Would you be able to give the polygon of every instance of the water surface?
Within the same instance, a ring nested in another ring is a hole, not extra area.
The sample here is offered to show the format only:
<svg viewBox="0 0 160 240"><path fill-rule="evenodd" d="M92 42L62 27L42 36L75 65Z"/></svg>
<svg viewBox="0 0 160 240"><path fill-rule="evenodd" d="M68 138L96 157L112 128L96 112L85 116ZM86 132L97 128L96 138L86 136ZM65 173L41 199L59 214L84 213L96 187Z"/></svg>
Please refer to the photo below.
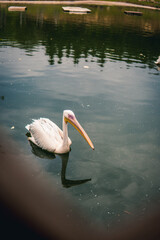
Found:
<svg viewBox="0 0 160 240"><path fill-rule="evenodd" d="M159 12L143 10L143 17L124 15L124 8L110 7L99 7L89 6L93 13L85 15L71 15L62 11L61 6L36 6L28 5L27 12L8 12L7 5L0 5L0 110L1 114L0 124L6 127L23 152L37 159L42 166L42 171L46 172L55 179L58 188L71 195L76 205L83 208L86 217L90 216L92 220L103 225L109 229L124 218L134 216L141 217L155 203L159 202L160 188L159 176L160 162L160 72L154 62L160 54L160 33ZM53 157L37 149L32 148L28 142L26 136L25 125L31 122L33 118L48 117L61 127L63 109L72 109L95 145L95 151L92 151L76 130L69 126L69 135L73 143L69 156L62 159L58 156Z"/></svg>

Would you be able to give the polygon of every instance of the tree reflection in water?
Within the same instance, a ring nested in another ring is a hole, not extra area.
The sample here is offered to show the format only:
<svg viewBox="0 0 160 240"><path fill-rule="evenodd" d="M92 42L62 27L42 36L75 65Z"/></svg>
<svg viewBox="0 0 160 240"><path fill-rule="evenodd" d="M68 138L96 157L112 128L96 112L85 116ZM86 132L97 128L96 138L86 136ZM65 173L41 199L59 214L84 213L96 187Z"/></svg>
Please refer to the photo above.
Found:
<svg viewBox="0 0 160 240"><path fill-rule="evenodd" d="M6 39L12 45L18 44L22 48L26 49L27 53L32 54L38 45L42 45L45 49L46 55L49 56L49 64L54 66L55 62L59 64L63 63L63 57L72 58L74 64L78 64L82 57L90 61L95 61L102 67L103 67L108 58L113 61L116 59L121 61L122 59L129 63L138 59L141 63L148 64L151 68L153 65L153 57L157 58L157 49L159 49L160 34L159 17L156 11L150 11L144 10L145 18L131 17L126 16L120 8L93 7L91 14L84 16L72 16L63 12L60 6L30 6L26 12L22 13L12 13L7 12L7 8L0 8L0 19L1 39Z"/></svg>

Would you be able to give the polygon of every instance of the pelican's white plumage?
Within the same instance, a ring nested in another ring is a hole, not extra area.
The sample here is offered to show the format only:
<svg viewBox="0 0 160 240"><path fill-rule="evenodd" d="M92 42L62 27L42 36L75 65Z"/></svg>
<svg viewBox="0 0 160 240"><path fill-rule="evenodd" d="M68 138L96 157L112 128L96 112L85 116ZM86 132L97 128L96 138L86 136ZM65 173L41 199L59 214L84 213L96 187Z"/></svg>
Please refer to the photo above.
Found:
<svg viewBox="0 0 160 240"><path fill-rule="evenodd" d="M47 118L39 118L41 119L33 120L33 122L31 124L26 126L26 129L31 133L31 137L28 139L41 148L50 152L56 152L56 148L57 150L59 146L63 144L63 133L62 131L57 125ZM68 138L69 148L71 144L72 143L70 139L71 138Z"/></svg>
<svg viewBox="0 0 160 240"><path fill-rule="evenodd" d="M70 151L70 146L72 142L68 136L68 131L67 124L68 122L72 124L81 134L86 140L90 146L94 149L94 147L90 139L84 130L78 122L74 114L71 110L65 110L64 109L62 123L63 121L63 131L54 123L50 120L47 118L42 118L35 120L30 124L26 125L26 129L30 132L31 136L31 137L27 138L39 147L50 152L62 154Z"/></svg>

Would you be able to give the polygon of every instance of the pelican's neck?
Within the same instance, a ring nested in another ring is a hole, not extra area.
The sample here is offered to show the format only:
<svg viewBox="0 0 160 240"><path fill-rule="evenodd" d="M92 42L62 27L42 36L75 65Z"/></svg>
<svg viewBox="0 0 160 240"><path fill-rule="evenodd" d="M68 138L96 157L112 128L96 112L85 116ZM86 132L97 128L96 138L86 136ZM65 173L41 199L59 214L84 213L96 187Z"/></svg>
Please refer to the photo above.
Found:
<svg viewBox="0 0 160 240"><path fill-rule="evenodd" d="M68 148L68 129L66 121L65 123L64 114L63 116L63 146L67 146Z"/></svg>

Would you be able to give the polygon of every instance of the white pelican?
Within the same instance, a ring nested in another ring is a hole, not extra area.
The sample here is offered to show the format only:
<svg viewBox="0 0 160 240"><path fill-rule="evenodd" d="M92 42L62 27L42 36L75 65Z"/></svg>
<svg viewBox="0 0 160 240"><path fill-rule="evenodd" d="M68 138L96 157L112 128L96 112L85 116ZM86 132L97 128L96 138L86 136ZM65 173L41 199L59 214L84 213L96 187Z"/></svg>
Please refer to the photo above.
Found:
<svg viewBox="0 0 160 240"><path fill-rule="evenodd" d="M158 65L160 65L160 55L157 60L154 62Z"/></svg>
<svg viewBox="0 0 160 240"><path fill-rule="evenodd" d="M42 118L35 120L30 124L26 125L26 129L30 132L31 136L32 137L28 137L28 140L32 141L34 144L43 149L54 153L61 154L66 153L70 151L70 146L72 142L68 136L68 131L67 124L68 122L73 125L76 129L85 139L93 150L95 148L94 147L90 139L85 131L79 123L76 118L74 113L70 110L64 110L63 113L63 117L62 121L63 127L63 131L54 123L50 120L46 118Z"/></svg>

